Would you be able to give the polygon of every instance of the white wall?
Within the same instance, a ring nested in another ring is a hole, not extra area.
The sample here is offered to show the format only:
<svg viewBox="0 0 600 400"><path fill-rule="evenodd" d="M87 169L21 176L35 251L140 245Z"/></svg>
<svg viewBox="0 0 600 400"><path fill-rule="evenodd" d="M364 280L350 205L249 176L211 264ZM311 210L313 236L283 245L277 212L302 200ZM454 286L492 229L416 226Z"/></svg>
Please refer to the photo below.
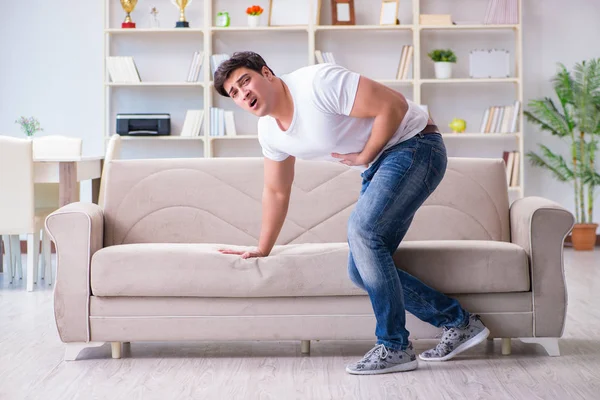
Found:
<svg viewBox="0 0 600 400"><path fill-rule="evenodd" d="M2 1L0 16L0 134L21 136L20 127L13 122L20 116L36 116L47 134L60 134L83 137L85 154L98 154L102 148L102 136L101 132L103 103L102 70L102 49L103 9L101 1L88 1L64 0L60 2L50 2L42 0L25 1Z"/></svg>
<svg viewBox="0 0 600 400"><path fill-rule="evenodd" d="M103 25L103 1L86 1L64 0L59 3L34 0L27 2L5 1L0 16L0 134L20 136L19 127L13 122L19 115L34 115L39 118L47 134L62 134L84 137L84 154L99 154L103 148L103 89L102 85ZM560 61L571 67L575 62L600 56L599 47L594 41L600 34L597 18L600 13L600 2L580 0L524 0L523 9L525 104L531 99L551 94L550 78L556 70L556 63ZM317 38L317 48L331 46L340 63L364 73L375 68L378 74L394 75L399 55L393 52L410 37L400 31L395 38L388 33L375 34L375 39L369 39L366 34L329 32ZM285 40L286 34L275 37L262 34L252 38L231 36L228 32L214 40L214 51L229 51L250 46L270 51L278 70L290 69L285 60L298 61L298 55L292 53ZM471 100L464 103L465 114L472 123L479 120L481 112L468 105L481 100L479 89L456 88L452 90L428 88L423 94L435 98L435 106L442 114L441 126L460 109L453 100L457 95ZM573 196L569 186L557 183L544 171L525 166L526 195L546 196L572 209ZM471 20L485 8L486 0L458 0L451 2L440 0L421 0L424 12L451 12L459 20ZM376 23L379 2L375 0L356 0L358 23ZM228 9L235 18L232 25L245 25L244 16L239 10L251 3L243 0L219 0L213 10ZM552 145L565 146L535 131L533 127L526 125L526 150L535 149L537 142L543 141ZM160 15L162 27L171 25L176 14L169 0L157 0L152 3L164 11ZM146 23L149 4L141 3L132 16L140 26ZM411 22L410 1L401 1L401 23ZM190 13L200 28L202 1L196 0ZM331 15L329 1L323 0L322 21L328 24ZM457 34L451 42L454 47L474 38ZM512 94L505 88L493 87L501 99ZM305 56L305 43L302 38L299 44L291 47ZM215 97L215 105L229 108L226 102ZM253 1L267 9L268 0ZM395 46L387 47L386 42L399 41ZM439 44L444 45L447 36L439 38ZM341 45L337 44L346 37L349 43ZM494 43L506 38L493 36ZM596 206L600 214L600 200L596 200ZM269 46L259 42L263 39L269 41ZM374 76L379 79L392 76Z"/></svg>
<svg viewBox="0 0 600 400"><path fill-rule="evenodd" d="M600 35L600 26L597 21L600 14L600 2L584 0L572 0L568 2L559 0L525 1L523 13L524 23L524 98L528 100L551 95L553 90L549 79L557 72L556 62L561 62L571 69L576 62L588 59L600 57L600 46L598 42ZM526 172L526 194L544 196L554 200L574 211L573 191L570 185L558 183L548 173L537 168L527 167ZM525 146L526 150L537 150L537 143L542 142L552 148L562 148L565 156L567 147L564 143L556 139L550 139L548 134L540 134L532 125L527 125ZM595 222L600 221L600 195L595 202Z"/></svg>

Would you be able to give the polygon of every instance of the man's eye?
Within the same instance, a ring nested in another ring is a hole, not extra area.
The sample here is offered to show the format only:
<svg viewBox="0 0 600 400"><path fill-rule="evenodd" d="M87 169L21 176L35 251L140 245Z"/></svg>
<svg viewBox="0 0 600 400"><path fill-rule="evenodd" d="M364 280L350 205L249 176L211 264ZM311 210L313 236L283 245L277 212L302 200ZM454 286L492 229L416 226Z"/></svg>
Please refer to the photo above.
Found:
<svg viewBox="0 0 600 400"><path fill-rule="evenodd" d="M248 77L244 79L243 84L247 84L249 82L250 78Z"/></svg>

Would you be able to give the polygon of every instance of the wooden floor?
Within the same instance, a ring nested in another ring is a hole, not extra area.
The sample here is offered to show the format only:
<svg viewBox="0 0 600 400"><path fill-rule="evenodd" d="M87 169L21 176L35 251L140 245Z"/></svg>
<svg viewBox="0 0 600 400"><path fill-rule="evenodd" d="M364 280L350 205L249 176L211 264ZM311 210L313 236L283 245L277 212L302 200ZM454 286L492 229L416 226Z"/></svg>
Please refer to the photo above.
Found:
<svg viewBox="0 0 600 400"><path fill-rule="evenodd" d="M593 253L576 253L567 249L565 257L569 294L569 305L565 335L560 341L561 357L548 357L540 346L513 341L513 355L501 356L500 341L483 344L458 359L444 363L420 363L418 370L404 373L360 377L349 375L343 370L346 364L361 357L373 344L368 342L313 342L311 357L301 357L299 342L242 343L133 343L122 360L110 359L110 345L84 351L77 362L62 362L64 348L59 339L53 321L51 288L26 293L23 283L12 288L0 277L0 400L25 399L124 399L257 399L261 400L318 399L600 399L600 249ZM428 348L433 342L415 342L417 352Z"/></svg>

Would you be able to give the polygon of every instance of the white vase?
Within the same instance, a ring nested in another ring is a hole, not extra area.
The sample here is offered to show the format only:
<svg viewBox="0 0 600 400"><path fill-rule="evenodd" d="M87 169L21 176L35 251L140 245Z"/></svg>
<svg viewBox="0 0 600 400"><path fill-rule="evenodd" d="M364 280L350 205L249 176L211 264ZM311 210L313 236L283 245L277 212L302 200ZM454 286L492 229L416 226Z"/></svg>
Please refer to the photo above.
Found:
<svg viewBox="0 0 600 400"><path fill-rule="evenodd" d="M248 15L248 26L251 27L258 27L260 23L260 15Z"/></svg>
<svg viewBox="0 0 600 400"><path fill-rule="evenodd" d="M447 79L451 78L452 74L452 67L453 63L449 62L436 62L434 63L435 71L435 75L437 79Z"/></svg>

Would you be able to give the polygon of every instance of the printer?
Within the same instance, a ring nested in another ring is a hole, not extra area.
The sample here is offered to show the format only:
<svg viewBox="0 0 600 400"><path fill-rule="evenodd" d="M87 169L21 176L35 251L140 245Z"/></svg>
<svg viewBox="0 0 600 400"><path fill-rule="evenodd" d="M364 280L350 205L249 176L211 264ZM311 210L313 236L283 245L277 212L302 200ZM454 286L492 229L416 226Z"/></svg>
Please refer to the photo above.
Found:
<svg viewBox="0 0 600 400"><path fill-rule="evenodd" d="M116 119L116 133L120 135L135 136L161 136L170 135L171 126L170 121L170 114L165 114L138 113L134 114L117 114Z"/></svg>

